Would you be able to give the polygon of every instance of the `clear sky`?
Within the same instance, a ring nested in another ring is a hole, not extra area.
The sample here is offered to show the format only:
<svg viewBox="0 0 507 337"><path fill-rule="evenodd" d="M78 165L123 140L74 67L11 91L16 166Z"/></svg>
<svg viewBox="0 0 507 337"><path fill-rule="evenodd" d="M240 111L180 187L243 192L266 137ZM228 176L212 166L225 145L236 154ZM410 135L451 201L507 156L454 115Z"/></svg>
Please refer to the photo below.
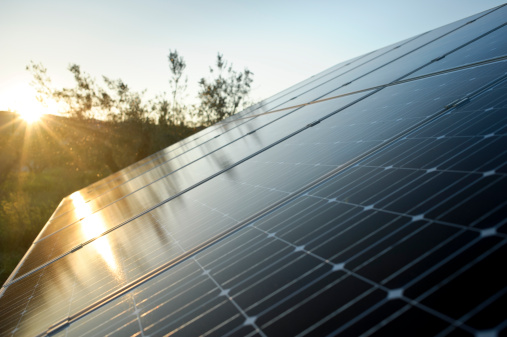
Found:
<svg viewBox="0 0 507 337"><path fill-rule="evenodd" d="M190 100L197 95L197 81L208 73L208 67L214 63L218 51L240 71L245 67L254 72L252 99L257 100L263 99L342 61L499 5L504 2L493 0L421 0L291 1L261 0L252 1L234 0L165 0L123 1L89 0L80 2L65 0L0 0L0 110L16 110L32 108L36 103L29 85L32 76L24 69L31 60L44 63L56 88L73 85L72 78L66 67L71 63L75 63L98 80L103 75L113 78L121 78L135 90L147 89L147 98L169 90L168 81L170 75L167 58L170 49L177 49L186 60Z"/></svg>

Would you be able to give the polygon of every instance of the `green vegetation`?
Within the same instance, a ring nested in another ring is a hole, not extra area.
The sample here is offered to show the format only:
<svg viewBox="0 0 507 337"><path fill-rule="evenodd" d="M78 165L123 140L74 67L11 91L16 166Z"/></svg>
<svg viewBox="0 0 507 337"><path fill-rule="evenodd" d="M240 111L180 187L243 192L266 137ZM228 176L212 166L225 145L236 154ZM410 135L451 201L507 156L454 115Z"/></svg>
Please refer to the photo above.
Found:
<svg viewBox="0 0 507 337"><path fill-rule="evenodd" d="M71 88L53 88L44 65L32 63L26 68L33 74L33 83L39 94L38 99L42 102L51 98L66 105L66 117L47 115L35 124L28 124L11 112L0 112L0 284L3 284L36 237L60 202L62 198L190 135L203 127L236 113L246 100L252 80L250 71L236 72L218 55L216 78L201 79L199 96L201 103L195 107L185 104L182 98L185 93L186 81L184 77L185 61L176 51L171 51L168 58L172 76L169 82L170 95L162 94L151 100L144 99L144 93L133 92L123 81L102 77L105 85L100 85L77 65L68 67L74 76L75 86Z"/></svg>
<svg viewBox="0 0 507 337"><path fill-rule="evenodd" d="M239 73L233 70L232 65L228 65L228 62L224 60L221 54L217 55L216 69L210 67L210 74L213 76L209 79L202 78L199 82L200 87L199 96L201 103L197 111L197 117L206 125L212 124L235 114L239 109L245 105L245 98L248 94L253 80L250 76L254 75L247 69Z"/></svg>
<svg viewBox="0 0 507 337"><path fill-rule="evenodd" d="M31 244L63 197L147 156L193 133L197 129L179 125L162 125L129 121L124 122L102 121L69 117L46 116L36 124L28 125L12 113L11 121L0 126L0 283L4 282ZM10 112L4 112L4 117Z"/></svg>

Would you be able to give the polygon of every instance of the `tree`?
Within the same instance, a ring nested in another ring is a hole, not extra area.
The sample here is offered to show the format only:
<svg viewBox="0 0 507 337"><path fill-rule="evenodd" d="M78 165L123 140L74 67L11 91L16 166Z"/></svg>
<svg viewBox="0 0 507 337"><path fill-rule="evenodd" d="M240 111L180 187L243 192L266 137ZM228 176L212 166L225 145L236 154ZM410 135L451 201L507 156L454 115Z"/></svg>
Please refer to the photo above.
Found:
<svg viewBox="0 0 507 337"><path fill-rule="evenodd" d="M80 66L76 64L69 65L68 69L74 75L75 87L56 89L51 86L51 80L47 74L47 70L43 65L32 62L26 68L34 74L32 84L39 94L38 99L42 104L48 98L67 104L67 115L81 119L108 119L115 122L156 123L160 125L183 125L189 116L196 117L199 122L204 125L210 125L234 114L247 105L247 97L250 91L253 73L245 68L241 73L233 69L220 53L217 56L216 67L210 67L210 75L208 79L203 77L199 82L199 89L198 96L200 103L197 107L188 105L183 102L188 80L183 74L187 66L183 57L175 50L170 50L168 58L171 77L169 81L171 92L169 99L165 93L149 101L144 99L145 91L139 92L132 91L128 85L120 79L114 80L103 75L104 84L100 85L89 75L81 70Z"/></svg>
<svg viewBox="0 0 507 337"><path fill-rule="evenodd" d="M97 106L97 91L95 81L87 73L82 73L79 65L75 64L70 64L68 69L74 76L77 85L73 88L64 88L61 90L57 90L53 91L53 98L57 101L64 101L69 107L69 111L73 113L75 117L82 119L86 117L92 117L91 109Z"/></svg>
<svg viewBox="0 0 507 337"><path fill-rule="evenodd" d="M183 96L187 88L188 79L186 76L183 80L183 73L186 68L186 63L181 55L179 55L177 50L170 50L168 55L169 67L171 72L170 85L172 97L171 103L165 99L159 100L160 111L159 114L159 123L163 122L174 125L182 124L186 118L186 114L188 113L188 106L184 104L182 94Z"/></svg>
<svg viewBox="0 0 507 337"><path fill-rule="evenodd" d="M101 89L101 100L100 108L108 112L109 119L119 122L124 122L128 121L133 122L149 122L149 118L150 112L147 104L143 102L143 96L145 91L140 92L131 91L127 84L120 79L116 80L112 80L105 76L103 76L104 81L112 92L111 94Z"/></svg>
<svg viewBox="0 0 507 337"><path fill-rule="evenodd" d="M58 102L64 102L67 106L68 115L81 119L93 117L94 113L93 109L100 108L102 102L98 93L99 89L94 80L87 74L82 72L80 66L76 64L69 65L68 69L73 75L76 82L76 87L70 88L54 89L51 85L51 80L47 74L47 69L41 64L36 64L33 61L25 68L32 73L34 79L31 83L35 88L38 93L37 99L44 104L46 99L51 98Z"/></svg>
<svg viewBox="0 0 507 337"><path fill-rule="evenodd" d="M27 70L31 72L34 78L31 83L39 94L37 98L42 103L49 98L61 103L65 103L67 107L66 111L68 115L79 119L96 118L104 119L108 118L115 121L142 120L148 119L150 112L147 104L143 102L143 96L145 92L137 92L131 91L128 85L120 79L113 80L103 75L103 80L106 85L105 87L98 85L96 81L88 74L81 71L81 67L76 64L70 64L68 70L73 74L75 82L75 87L56 89L51 86L51 80L47 74L47 70L41 63L37 64L32 62L27 66Z"/></svg>
<svg viewBox="0 0 507 337"><path fill-rule="evenodd" d="M247 69L242 72L233 71L232 64L228 66L228 62L223 59L223 55L218 52L216 64L216 69L210 68L210 73L216 77L211 79L202 78L199 82L200 89L198 96L201 100L197 115L204 124L210 125L235 114L239 108L247 104L246 98L250 91L250 86L253 81L252 77L253 73Z"/></svg>
<svg viewBox="0 0 507 337"><path fill-rule="evenodd" d="M45 99L51 97L52 97L53 91L51 87L51 80L47 74L47 69L40 63L36 64L35 62L31 61L29 65L26 66L26 70L30 71L32 73L33 79L30 83L36 90L38 94L36 98L40 103L44 105L46 104Z"/></svg>

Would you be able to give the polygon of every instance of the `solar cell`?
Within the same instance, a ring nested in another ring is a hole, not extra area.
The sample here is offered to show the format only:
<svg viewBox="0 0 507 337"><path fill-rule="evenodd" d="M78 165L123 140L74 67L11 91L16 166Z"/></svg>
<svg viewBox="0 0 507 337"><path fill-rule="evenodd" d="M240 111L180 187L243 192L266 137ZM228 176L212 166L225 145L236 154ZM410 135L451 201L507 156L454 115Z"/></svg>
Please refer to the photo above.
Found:
<svg viewBox="0 0 507 337"><path fill-rule="evenodd" d="M423 335L503 335L506 330L506 280L500 267L506 256L507 202L504 191L507 187L507 61L500 58L504 49L492 47L503 40L504 6L402 42L332 68L272 98L265 106L270 110L329 97L326 101L248 119L238 119L263 110L259 107L248 110L227 127L225 122L65 199L0 294L0 335L15 335L178 335L262 336L275 335L395 335L415 331ZM436 52L450 52L445 63L434 62L411 76L427 76L394 83L390 82L419 68ZM353 77L360 93L353 94L354 86L342 87L337 78ZM465 64L464 68L438 73ZM381 87L367 91L373 83Z"/></svg>

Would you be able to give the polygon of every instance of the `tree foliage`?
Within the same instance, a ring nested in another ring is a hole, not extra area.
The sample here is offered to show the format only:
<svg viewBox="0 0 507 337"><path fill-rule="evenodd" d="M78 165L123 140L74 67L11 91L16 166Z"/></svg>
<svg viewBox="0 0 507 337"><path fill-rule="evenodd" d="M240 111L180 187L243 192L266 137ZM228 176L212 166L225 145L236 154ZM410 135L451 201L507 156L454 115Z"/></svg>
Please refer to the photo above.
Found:
<svg viewBox="0 0 507 337"><path fill-rule="evenodd" d="M95 118L121 122L156 123L160 125L181 125L189 121L189 117L196 119L198 124L209 125L233 115L248 104L248 96L253 78L253 74L248 68L240 72L233 69L232 64L225 60L222 54L218 54L215 66L210 68L209 76L200 79L198 97L200 102L197 106L185 104L186 92L188 85L188 77L184 75L187 65L183 57L175 50L170 50L168 57L169 68L171 75L169 82L170 96L163 93L150 100L144 99L145 91L140 92L132 91L124 81L103 76L102 80L104 84L100 84L76 64L70 64L68 70L72 73L75 83L74 87L57 89L52 86L47 70L42 64L31 63L26 67L33 75L32 85L37 89L39 101L43 102L49 98L64 104L68 115L80 119Z"/></svg>
<svg viewBox="0 0 507 337"><path fill-rule="evenodd" d="M241 72L234 70L232 65L225 60L220 52L217 56L215 68L210 67L210 73L213 77L209 79L203 78L199 81L200 90L199 91L200 105L196 114L204 124L209 125L217 122L235 114L242 107L248 103L246 99L251 87L253 73L247 69Z"/></svg>
<svg viewBox="0 0 507 337"><path fill-rule="evenodd" d="M189 114L188 107L184 102L185 95L188 85L188 77L183 77L186 67L186 63L183 57L175 49L174 51L170 50L168 57L170 71L171 73L171 77L169 81L172 101L170 102L166 99L158 100L158 103L163 109L158 109L159 123L162 121L168 124L182 124L185 120L188 114Z"/></svg>
<svg viewBox="0 0 507 337"><path fill-rule="evenodd" d="M102 99L100 109L106 112L110 120L117 122L126 122L126 121L138 123L150 122L150 113L149 104L144 102L143 97L146 91L140 92L131 91L128 85L121 80L122 79L113 80L103 75L103 79L107 86L110 92L106 92L101 89L101 95Z"/></svg>

